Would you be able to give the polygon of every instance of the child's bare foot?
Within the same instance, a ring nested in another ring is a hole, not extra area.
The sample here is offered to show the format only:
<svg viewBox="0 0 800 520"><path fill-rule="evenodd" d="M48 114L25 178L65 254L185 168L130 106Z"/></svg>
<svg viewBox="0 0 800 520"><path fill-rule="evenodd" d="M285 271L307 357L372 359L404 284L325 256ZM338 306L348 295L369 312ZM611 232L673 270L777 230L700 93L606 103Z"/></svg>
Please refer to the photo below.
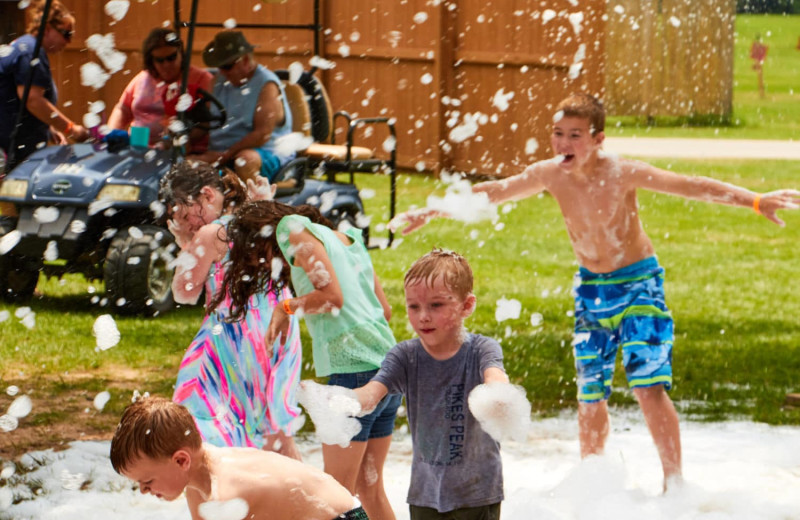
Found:
<svg viewBox="0 0 800 520"><path fill-rule="evenodd" d="M682 474L678 473L669 476L665 478L663 489L664 494L675 492L683 487L684 481Z"/></svg>

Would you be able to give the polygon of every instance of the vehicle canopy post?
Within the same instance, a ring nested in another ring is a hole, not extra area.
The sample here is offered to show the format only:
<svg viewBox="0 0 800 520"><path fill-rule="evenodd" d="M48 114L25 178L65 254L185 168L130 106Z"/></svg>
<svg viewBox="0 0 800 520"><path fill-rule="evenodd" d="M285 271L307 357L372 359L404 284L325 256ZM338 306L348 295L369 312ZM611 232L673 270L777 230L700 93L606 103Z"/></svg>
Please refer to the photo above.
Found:
<svg viewBox="0 0 800 520"><path fill-rule="evenodd" d="M20 106L18 111L13 129L11 133L9 142L8 159L4 167L4 172L0 176L0 180L9 173L12 166L15 162L16 150L16 139L21 125L22 119L27 103L32 85L34 72L34 68L31 67L25 84ZM43 40L44 34L49 17L52 0L46 0L44 6L32 59L31 61L38 60Z"/></svg>
<svg viewBox="0 0 800 520"><path fill-rule="evenodd" d="M183 50L183 56L181 64L181 79L180 92L179 96L183 96L187 92L194 36L197 14L199 0L193 0L191 5L190 18L188 25L188 31L186 41ZM179 33L182 26L180 0L174 0L174 28ZM178 147L173 146L172 160L173 164L178 161L180 153ZM178 118L185 127L186 123L186 115L184 111L177 112Z"/></svg>

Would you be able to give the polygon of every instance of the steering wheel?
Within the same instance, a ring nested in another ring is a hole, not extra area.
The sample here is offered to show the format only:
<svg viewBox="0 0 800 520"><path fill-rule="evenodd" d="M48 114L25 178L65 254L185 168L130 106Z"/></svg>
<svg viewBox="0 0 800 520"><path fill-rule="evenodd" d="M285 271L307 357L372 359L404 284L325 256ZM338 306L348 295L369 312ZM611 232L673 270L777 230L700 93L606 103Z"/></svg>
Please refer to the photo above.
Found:
<svg viewBox="0 0 800 520"><path fill-rule="evenodd" d="M212 130L221 128L225 124L227 117L227 113L225 108L219 100L209 92L199 87L196 92L197 100L192 108L185 113L187 119L192 127L202 125L205 129ZM213 104L217 108L216 113L211 111L209 104Z"/></svg>

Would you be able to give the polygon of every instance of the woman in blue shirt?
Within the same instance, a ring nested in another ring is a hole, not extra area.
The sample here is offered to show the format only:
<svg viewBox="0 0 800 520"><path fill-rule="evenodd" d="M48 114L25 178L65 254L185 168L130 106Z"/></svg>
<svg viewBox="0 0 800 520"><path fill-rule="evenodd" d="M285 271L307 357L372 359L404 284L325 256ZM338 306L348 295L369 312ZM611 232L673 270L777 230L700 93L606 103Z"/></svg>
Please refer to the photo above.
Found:
<svg viewBox="0 0 800 520"><path fill-rule="evenodd" d="M5 52L0 53L0 149L9 154L10 137L14 127L28 77L33 74L32 84L15 142L14 164L18 163L39 148L46 145L51 137L58 144L65 144L67 137L84 141L89 135L87 129L71 120L56 108L57 92L50 69L49 55L61 52L71 40L74 33L75 18L61 2L54 0L49 11L41 46L38 56L33 55L44 9L44 1L32 6L33 13L26 34L13 41Z"/></svg>

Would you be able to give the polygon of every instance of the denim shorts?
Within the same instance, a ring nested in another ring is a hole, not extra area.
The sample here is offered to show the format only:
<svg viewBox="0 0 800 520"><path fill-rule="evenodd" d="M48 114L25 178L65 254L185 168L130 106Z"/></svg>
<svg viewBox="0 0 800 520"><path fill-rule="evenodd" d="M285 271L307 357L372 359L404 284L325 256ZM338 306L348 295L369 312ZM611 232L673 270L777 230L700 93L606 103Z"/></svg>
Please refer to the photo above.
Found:
<svg viewBox="0 0 800 520"><path fill-rule="evenodd" d="M368 415L357 418L361 424L362 430L350 440L360 442L365 442L371 439L387 437L392 434L397 411L402 401L402 394L388 394L379 402L374 411ZM332 374L329 378L328 384L352 389L359 388L365 385L377 374L377 370L345 374Z"/></svg>

